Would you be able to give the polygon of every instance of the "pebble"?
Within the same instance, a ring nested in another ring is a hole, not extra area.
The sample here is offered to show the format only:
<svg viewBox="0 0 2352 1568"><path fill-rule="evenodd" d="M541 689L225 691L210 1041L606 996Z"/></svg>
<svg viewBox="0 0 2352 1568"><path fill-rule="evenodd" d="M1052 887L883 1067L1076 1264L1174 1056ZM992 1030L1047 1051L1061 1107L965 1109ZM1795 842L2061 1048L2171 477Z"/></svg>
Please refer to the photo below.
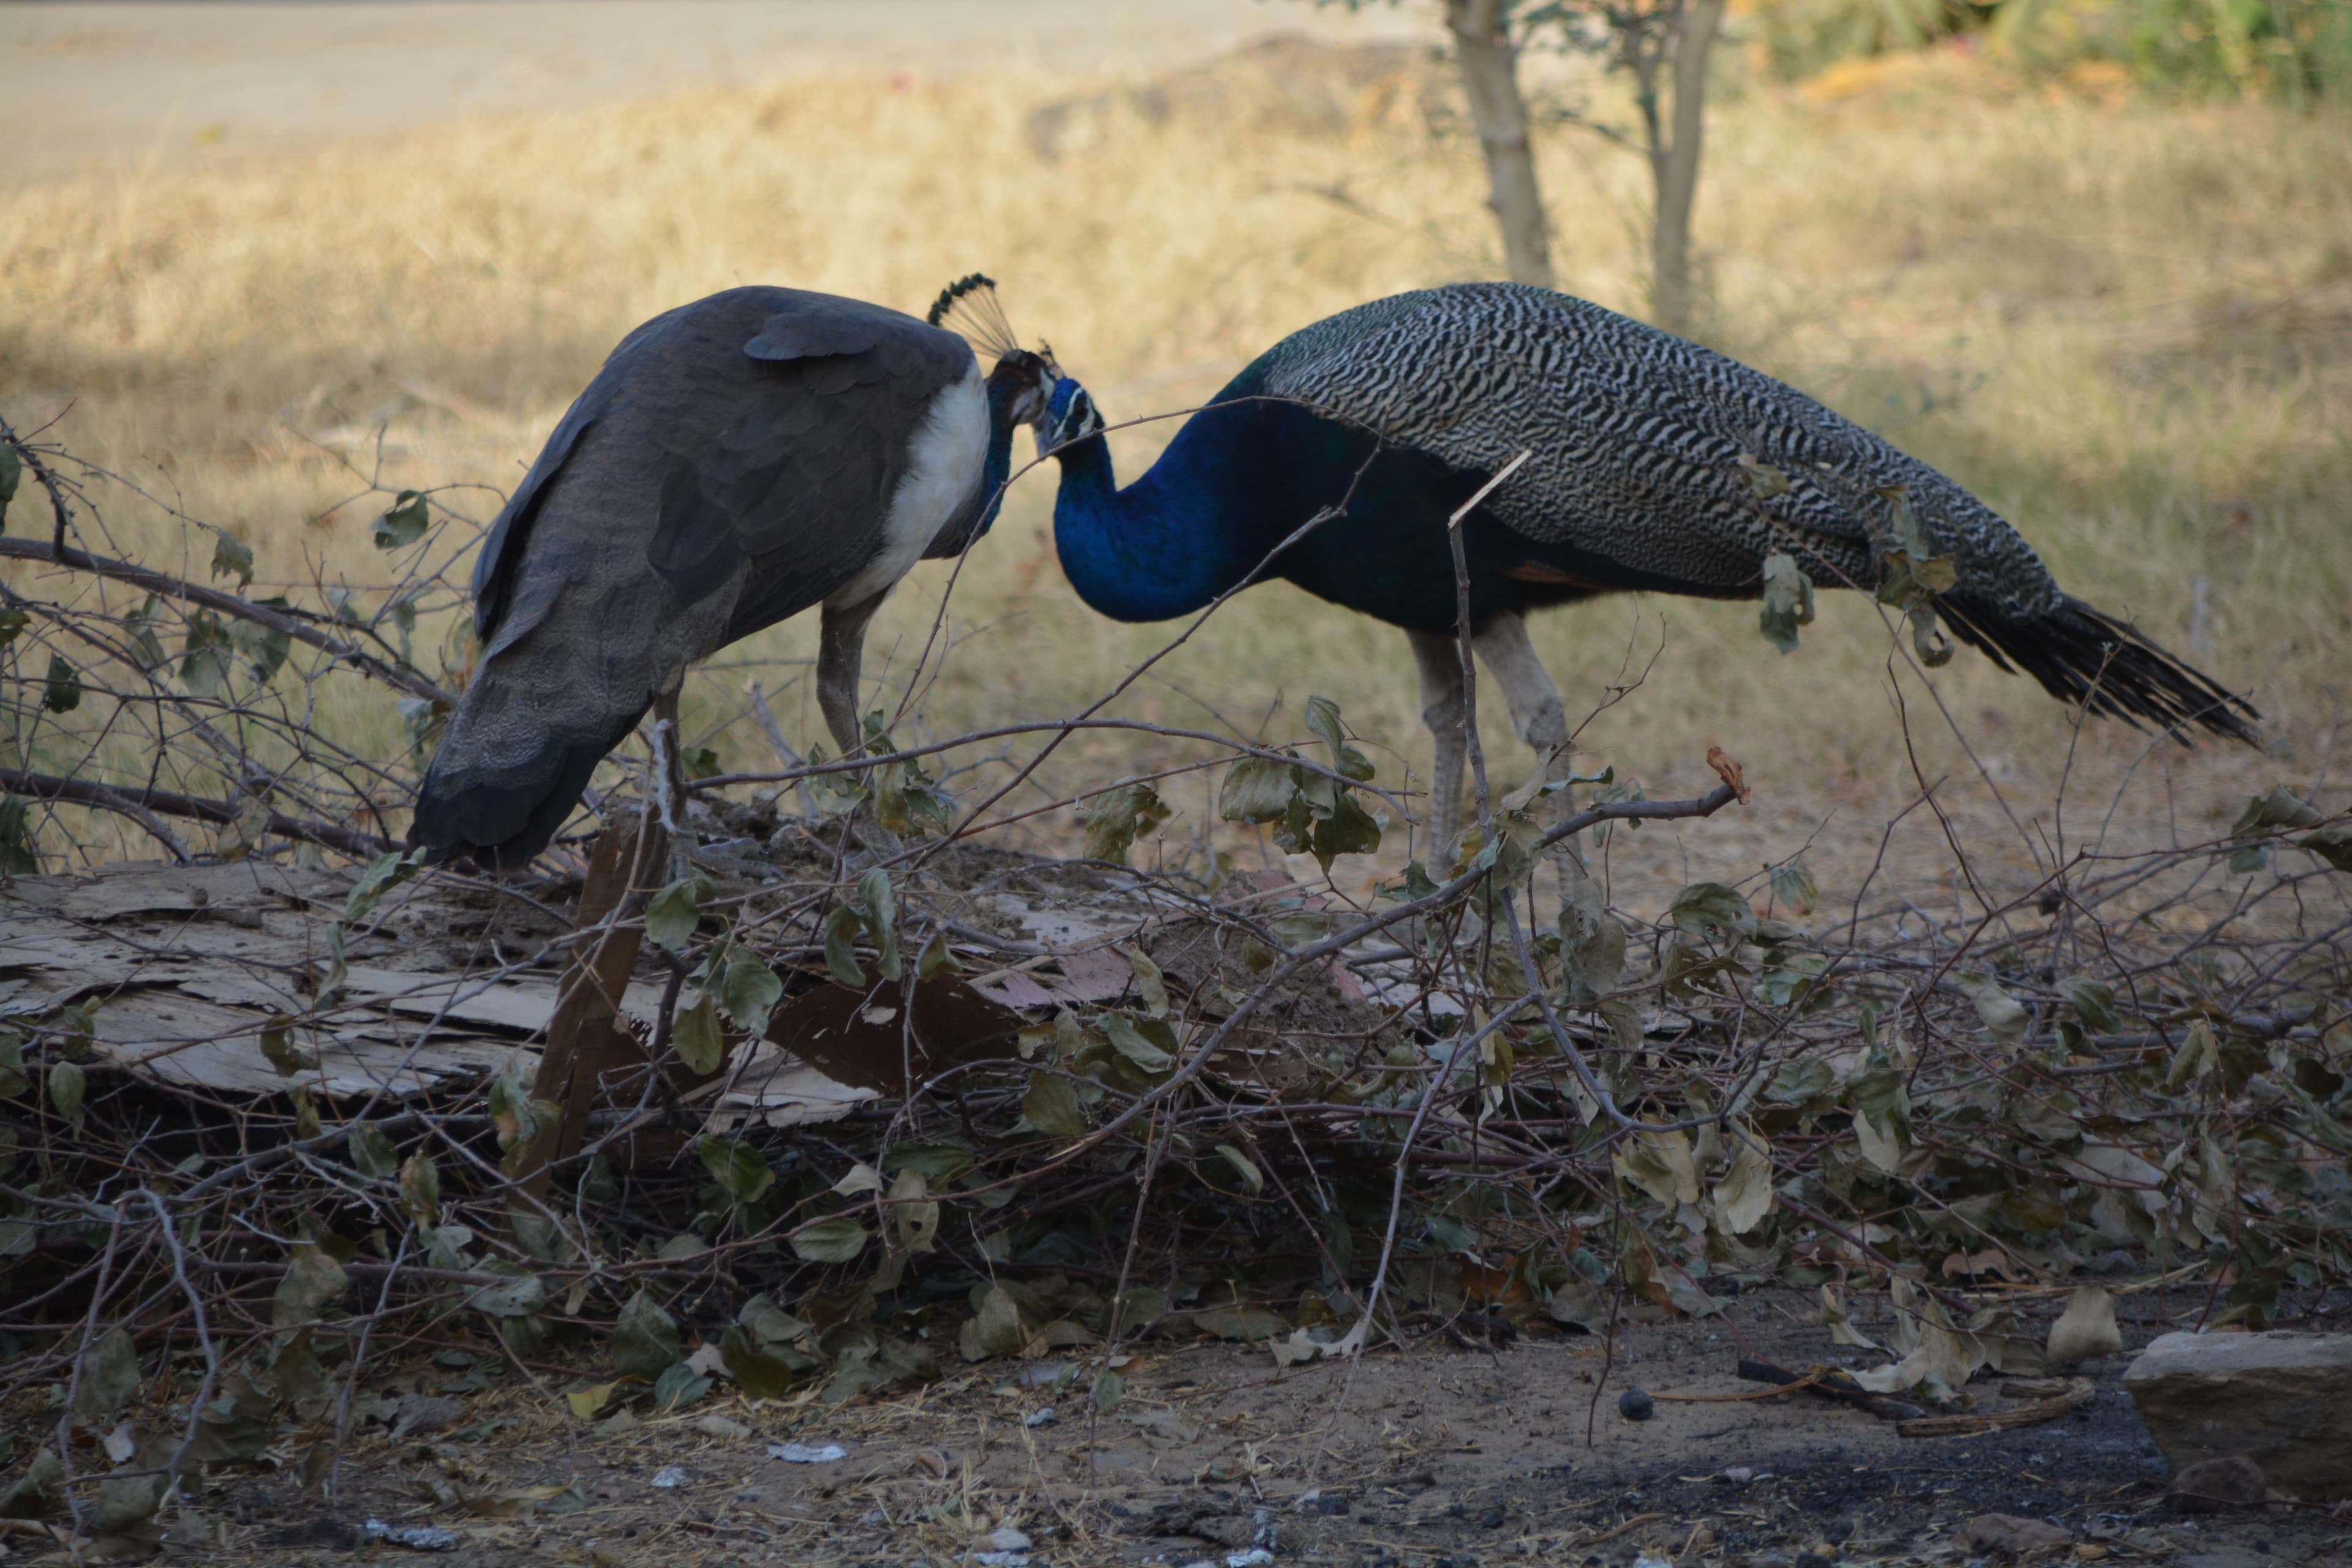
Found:
<svg viewBox="0 0 2352 1568"><path fill-rule="evenodd" d="M1650 1394L1641 1388L1630 1388L1621 1394L1618 1404L1621 1415L1625 1419L1637 1422L1649 1420L1654 1413L1654 1401Z"/></svg>
<svg viewBox="0 0 2352 1568"><path fill-rule="evenodd" d="M652 1479L650 1483L655 1489L672 1489L682 1487L687 1479L687 1471L681 1467L673 1465L662 1468Z"/></svg>

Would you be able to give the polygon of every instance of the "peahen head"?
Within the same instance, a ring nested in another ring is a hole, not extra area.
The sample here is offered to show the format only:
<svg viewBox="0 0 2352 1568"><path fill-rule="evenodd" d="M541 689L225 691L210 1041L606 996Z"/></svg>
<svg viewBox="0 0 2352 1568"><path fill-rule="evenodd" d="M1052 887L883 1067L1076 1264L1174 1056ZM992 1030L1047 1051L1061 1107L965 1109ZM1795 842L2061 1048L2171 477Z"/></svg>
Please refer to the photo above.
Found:
<svg viewBox="0 0 2352 1568"><path fill-rule="evenodd" d="M1042 430L1059 371L1051 359L1043 353L1014 347L1002 353L986 380L990 403L1010 425L1028 425Z"/></svg>
<svg viewBox="0 0 2352 1568"><path fill-rule="evenodd" d="M1040 458L1099 434L1106 425L1087 390L1074 379L1061 377L1055 383L1036 427Z"/></svg>

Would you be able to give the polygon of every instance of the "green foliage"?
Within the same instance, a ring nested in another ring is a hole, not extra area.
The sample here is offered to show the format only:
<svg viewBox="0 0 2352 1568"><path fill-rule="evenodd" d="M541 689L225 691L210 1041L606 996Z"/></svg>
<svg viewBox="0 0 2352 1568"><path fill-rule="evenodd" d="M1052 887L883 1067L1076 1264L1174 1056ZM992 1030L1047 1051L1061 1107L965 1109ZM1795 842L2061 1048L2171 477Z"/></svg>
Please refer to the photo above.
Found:
<svg viewBox="0 0 2352 1568"><path fill-rule="evenodd" d="M1241 759L1227 771L1217 806L1223 820L1272 825L1275 843L1287 854L1311 853L1327 874L1338 856L1376 852L1381 838L1381 826L1343 780L1368 784L1376 772L1362 752L1345 739L1339 705L1320 696L1308 699L1306 723L1331 752L1331 770L1340 777L1274 758L1253 756Z"/></svg>
<svg viewBox="0 0 2352 1568"><path fill-rule="evenodd" d="M353 885L346 900L345 922L355 925L366 920L387 892L414 878L424 868L424 850L389 851L376 858Z"/></svg>
<svg viewBox="0 0 2352 1568"><path fill-rule="evenodd" d="M13 501L19 489L23 471L23 463L12 441L0 440L0 531L4 531L8 507Z"/></svg>
<svg viewBox="0 0 2352 1568"><path fill-rule="evenodd" d="M77 709L80 705L83 690L78 668L60 655L53 653L48 664L43 694L43 706L50 712L63 714Z"/></svg>
<svg viewBox="0 0 2352 1568"><path fill-rule="evenodd" d="M41 869L37 844L31 820L32 801L12 795L0 796L0 876L37 875Z"/></svg>
<svg viewBox="0 0 2352 1568"><path fill-rule="evenodd" d="M689 869L688 875L665 886L648 900L645 914L646 935L659 946L673 953L681 952L700 922L700 901L711 889L709 879L699 871Z"/></svg>
<svg viewBox="0 0 2352 1568"><path fill-rule="evenodd" d="M425 536L429 523L429 509L425 496L415 490L402 490L396 497L394 505L377 519L373 528L373 540L377 549L389 551L413 544Z"/></svg>
<svg viewBox="0 0 2352 1568"><path fill-rule="evenodd" d="M2171 96L2217 98L2260 96L2296 105L2340 95L2352 82L2352 10L2336 0L1765 0L1742 19L1773 74L1789 81L1814 76L1837 62L1917 50L1964 37L1977 37L1996 58L2034 75L2059 75L2086 65L2125 71L2144 89Z"/></svg>

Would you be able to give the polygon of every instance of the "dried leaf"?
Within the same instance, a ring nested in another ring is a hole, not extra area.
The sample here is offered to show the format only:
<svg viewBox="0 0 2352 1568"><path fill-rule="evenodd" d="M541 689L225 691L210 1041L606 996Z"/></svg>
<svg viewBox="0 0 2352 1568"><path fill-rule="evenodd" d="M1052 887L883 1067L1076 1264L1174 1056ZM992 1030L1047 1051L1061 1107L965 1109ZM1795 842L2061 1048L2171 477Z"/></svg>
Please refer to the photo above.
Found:
<svg viewBox="0 0 2352 1568"><path fill-rule="evenodd" d="M141 1379L135 1343L129 1333L119 1325L99 1339L82 1356L74 1399L74 1414L86 1424L96 1427L112 1419L138 1394Z"/></svg>
<svg viewBox="0 0 2352 1568"><path fill-rule="evenodd" d="M298 1242L292 1248L288 1268L274 1294L272 1318L275 1328L293 1328L317 1320L326 1305L341 1297L349 1284L341 1265L313 1242Z"/></svg>
<svg viewBox="0 0 2352 1568"><path fill-rule="evenodd" d="M2047 1358L2053 1365L2068 1365L2094 1356L2121 1352L2123 1343L2113 1298L2105 1289L2095 1286L2084 1286L2072 1290L2061 1317L2053 1323L2047 1341Z"/></svg>
<svg viewBox="0 0 2352 1568"><path fill-rule="evenodd" d="M1742 804L1749 803L1752 791L1745 784L1742 766L1718 747L1711 746L1706 754L1707 764L1730 789Z"/></svg>
<svg viewBox="0 0 2352 1568"><path fill-rule="evenodd" d="M1759 620L1760 632L1783 656L1794 652L1800 645L1800 628L1815 621L1814 587L1793 557L1781 552L1768 555L1763 571L1763 592Z"/></svg>
<svg viewBox="0 0 2352 1568"><path fill-rule="evenodd" d="M1752 1230L1774 1206L1775 1197L1769 1145L1759 1134L1743 1130L1735 1134L1732 1165L1712 1192L1713 1205L1718 1227L1725 1235L1738 1236Z"/></svg>
<svg viewBox="0 0 2352 1568"><path fill-rule="evenodd" d="M604 1409L622 1384L619 1380L582 1389L567 1391L564 1396L568 1407L574 1417L583 1421L592 1419Z"/></svg>
<svg viewBox="0 0 2352 1568"><path fill-rule="evenodd" d="M996 1357L1017 1354L1025 1343L1018 1304L1002 1286L988 1285L974 1314L963 1323L959 1339L960 1352L967 1362L980 1362Z"/></svg>
<svg viewBox="0 0 2352 1568"><path fill-rule="evenodd" d="M1995 1041L2012 1046L2021 1040L2029 1022L2029 1012L1991 976L1976 971L1961 971L1953 976L1955 985L1971 1003Z"/></svg>
<svg viewBox="0 0 2352 1568"><path fill-rule="evenodd" d="M1135 841L1167 820L1172 814L1150 783L1136 781L1115 787L1093 798L1084 816L1086 831L1085 855L1089 858L1124 864Z"/></svg>
<svg viewBox="0 0 2352 1568"><path fill-rule="evenodd" d="M1611 1156L1618 1177L1667 1205L1698 1203L1701 1190L1688 1134L1677 1130L1664 1132L1639 1131L1621 1142Z"/></svg>
<svg viewBox="0 0 2352 1568"><path fill-rule="evenodd" d="M1283 820L1297 792L1290 764L1269 758L1252 756L1240 759L1227 772L1219 794L1218 811L1223 820L1261 824Z"/></svg>
<svg viewBox="0 0 2352 1568"><path fill-rule="evenodd" d="M681 1334L675 1320L647 1290L641 1289L632 1296L616 1317L610 1346L614 1363L623 1376L652 1381L680 1362L682 1354Z"/></svg>

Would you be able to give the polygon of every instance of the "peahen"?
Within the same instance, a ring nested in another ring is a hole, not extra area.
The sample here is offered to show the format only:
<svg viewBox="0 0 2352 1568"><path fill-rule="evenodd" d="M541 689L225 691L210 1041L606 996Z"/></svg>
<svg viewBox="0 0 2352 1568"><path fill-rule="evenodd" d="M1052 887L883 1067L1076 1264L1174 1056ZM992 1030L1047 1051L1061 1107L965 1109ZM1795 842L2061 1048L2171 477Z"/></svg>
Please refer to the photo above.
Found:
<svg viewBox="0 0 2352 1568"><path fill-rule="evenodd" d="M667 311L631 331L573 404L493 524L474 572L475 626L483 651L420 788L409 840L442 858L464 855L494 868L522 865L544 848L580 797L593 769L657 701L672 705L687 668L730 642L818 605L823 606L816 694L829 731L845 753L861 743L856 706L864 629L889 590L918 559L959 554L990 528L1009 468L1013 427L1038 420L1055 376L1049 360L1014 345L985 279L974 274L943 292L927 321L859 300L777 287L740 287ZM998 355L984 379L968 336ZM938 324L955 316L967 336Z"/></svg>
<svg viewBox="0 0 2352 1568"><path fill-rule="evenodd" d="M1956 482L1782 383L1702 347L1578 299L1530 286L1477 282L1403 293L1345 310L1293 333L1259 356L1188 421L1143 478L1119 489L1096 405L1075 380L1056 380L1037 438L1062 468L1054 529L1063 570L1088 605L1119 621L1154 621L1189 614L1260 574L1403 628L1419 664L1424 721L1435 737L1432 821L1442 842L1456 828L1465 742L1454 573L1446 521L1523 451L1530 454L1463 522L1471 626L1476 654L1502 684L1517 731L1550 769L1569 741L1563 703L1525 631L1527 611L1628 589L1718 598L1759 597L1769 558L1786 554L1810 584L1874 588L1924 550L1916 575L1943 591L1917 598L1956 636L2069 703L2180 734L2189 725L2251 743L2253 708L2118 620L2064 593L2014 529ZM1328 510L1328 520L1274 554L1300 527Z"/></svg>

